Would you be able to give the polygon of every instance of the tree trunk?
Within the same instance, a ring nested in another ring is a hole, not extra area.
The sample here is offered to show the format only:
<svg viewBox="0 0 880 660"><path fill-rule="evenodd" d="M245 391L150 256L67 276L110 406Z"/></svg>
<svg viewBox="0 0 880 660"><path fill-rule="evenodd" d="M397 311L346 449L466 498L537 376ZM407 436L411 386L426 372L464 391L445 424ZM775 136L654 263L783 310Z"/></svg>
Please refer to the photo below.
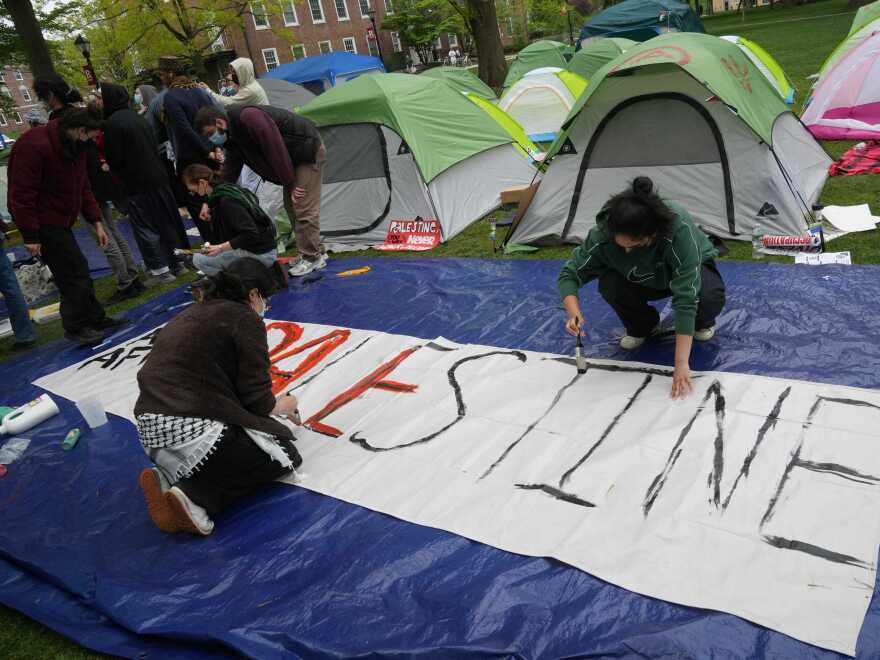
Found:
<svg viewBox="0 0 880 660"><path fill-rule="evenodd" d="M30 0L2 0L15 26L16 31L21 39L22 44L31 72L34 77L50 75L55 73L49 50L43 35Z"/></svg>
<svg viewBox="0 0 880 660"><path fill-rule="evenodd" d="M466 0L470 15L468 21L471 33L473 35L478 55L478 75L489 87L500 88L503 84L507 71L497 18L494 0Z"/></svg>

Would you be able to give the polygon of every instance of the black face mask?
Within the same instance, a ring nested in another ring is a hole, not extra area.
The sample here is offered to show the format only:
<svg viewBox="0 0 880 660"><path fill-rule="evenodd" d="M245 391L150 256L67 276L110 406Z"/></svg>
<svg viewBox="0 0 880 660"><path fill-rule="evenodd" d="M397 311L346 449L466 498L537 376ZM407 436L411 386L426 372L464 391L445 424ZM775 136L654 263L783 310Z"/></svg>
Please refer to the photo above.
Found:
<svg viewBox="0 0 880 660"><path fill-rule="evenodd" d="M237 73L233 70L230 76L232 82L238 85L240 84L238 78Z"/></svg>

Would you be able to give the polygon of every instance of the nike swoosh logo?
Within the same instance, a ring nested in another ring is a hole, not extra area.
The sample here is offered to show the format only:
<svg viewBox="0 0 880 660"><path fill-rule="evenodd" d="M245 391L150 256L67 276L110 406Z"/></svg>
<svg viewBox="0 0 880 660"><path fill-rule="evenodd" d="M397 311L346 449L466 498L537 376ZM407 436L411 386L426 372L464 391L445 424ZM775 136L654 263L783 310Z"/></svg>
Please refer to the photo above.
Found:
<svg viewBox="0 0 880 660"><path fill-rule="evenodd" d="M637 271L637 267L633 267L626 276L628 280L636 283L641 282L647 281L654 278L654 273L644 274L639 274Z"/></svg>

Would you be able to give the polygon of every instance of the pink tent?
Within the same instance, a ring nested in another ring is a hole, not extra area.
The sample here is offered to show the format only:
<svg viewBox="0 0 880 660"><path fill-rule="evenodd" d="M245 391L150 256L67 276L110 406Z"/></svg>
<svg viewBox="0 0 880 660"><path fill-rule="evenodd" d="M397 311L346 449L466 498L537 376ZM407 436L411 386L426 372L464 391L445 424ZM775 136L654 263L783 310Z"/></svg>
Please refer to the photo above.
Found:
<svg viewBox="0 0 880 660"><path fill-rule="evenodd" d="M813 93L812 98L801 119L816 139L830 140L880 140L880 32L875 32L844 57L826 74Z"/></svg>

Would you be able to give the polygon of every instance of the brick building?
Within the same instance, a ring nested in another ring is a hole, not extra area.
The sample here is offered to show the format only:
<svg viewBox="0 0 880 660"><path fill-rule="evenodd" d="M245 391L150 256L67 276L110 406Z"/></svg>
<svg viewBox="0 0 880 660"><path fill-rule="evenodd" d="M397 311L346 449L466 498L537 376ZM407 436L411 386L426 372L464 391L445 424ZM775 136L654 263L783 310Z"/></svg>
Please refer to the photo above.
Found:
<svg viewBox="0 0 880 660"><path fill-rule="evenodd" d="M36 111L42 116L46 115L33 90L33 77L26 66L6 65L0 69L2 76L0 83L0 93L12 99L13 108L11 112L0 111L0 132L14 131L19 132L27 128L26 117L29 112Z"/></svg>
<svg viewBox="0 0 880 660"><path fill-rule="evenodd" d="M258 77L280 65L309 56L339 51L379 56L379 48L388 69L401 68L405 60L404 47L397 33L379 29L385 15L393 12L392 0L282 0L280 11L267 12L265 4L255 2L251 6L251 12L244 16L244 29L226 30L216 47L233 49L237 55L253 59ZM437 40L436 49L441 58L452 48L463 49L457 34L447 34ZM499 21L503 44L507 45L513 41L513 22ZM369 14L375 10L378 43L367 38L373 27Z"/></svg>

